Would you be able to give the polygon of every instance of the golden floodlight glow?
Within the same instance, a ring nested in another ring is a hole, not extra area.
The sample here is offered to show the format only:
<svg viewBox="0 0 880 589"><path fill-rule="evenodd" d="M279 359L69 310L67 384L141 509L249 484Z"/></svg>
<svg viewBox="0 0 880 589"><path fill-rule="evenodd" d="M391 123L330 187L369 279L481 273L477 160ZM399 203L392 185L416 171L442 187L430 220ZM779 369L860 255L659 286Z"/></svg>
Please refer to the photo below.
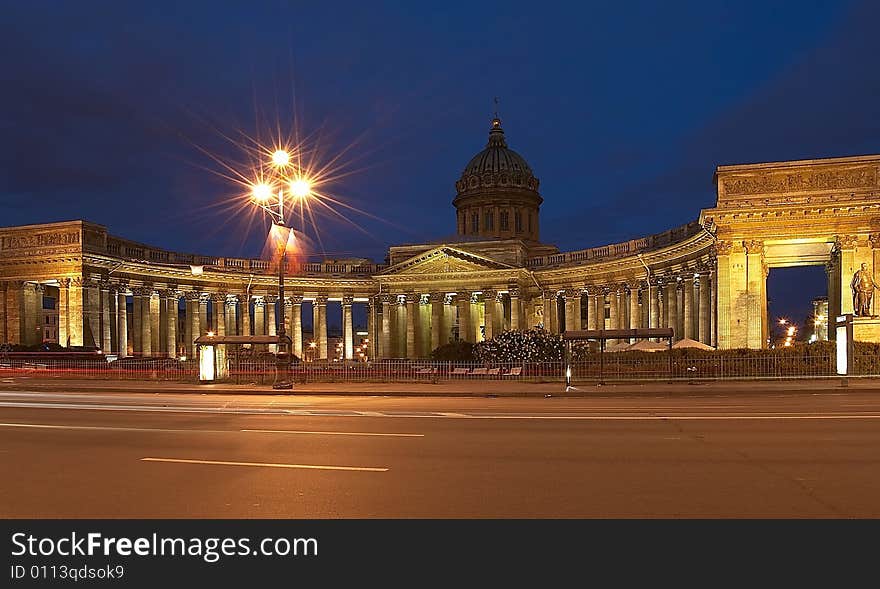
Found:
<svg viewBox="0 0 880 589"><path fill-rule="evenodd" d="M283 167L288 165L290 161L290 156L288 152L282 149L280 149L275 151L272 155L272 161L275 166L279 167Z"/></svg>
<svg viewBox="0 0 880 589"><path fill-rule="evenodd" d="M299 198L304 198L311 193L311 184L306 178L298 178L291 181L290 186L290 191L293 196Z"/></svg>
<svg viewBox="0 0 880 589"><path fill-rule="evenodd" d="M272 193L272 188L267 184L263 183L259 183L252 187L252 195L255 200L263 202L267 200L271 197Z"/></svg>

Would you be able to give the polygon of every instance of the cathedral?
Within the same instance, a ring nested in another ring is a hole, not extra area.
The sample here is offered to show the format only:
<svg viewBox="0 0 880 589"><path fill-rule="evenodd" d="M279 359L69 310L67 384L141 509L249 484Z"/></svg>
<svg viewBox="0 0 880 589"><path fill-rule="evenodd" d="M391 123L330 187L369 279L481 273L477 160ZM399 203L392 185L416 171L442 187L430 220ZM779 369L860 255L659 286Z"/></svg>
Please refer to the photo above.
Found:
<svg viewBox="0 0 880 589"><path fill-rule="evenodd" d="M328 301L340 302L343 358L356 359L353 306L364 305L368 324L367 358L425 358L437 347L456 340L479 342L505 330L541 327L554 333L580 329L673 328L675 339L690 338L720 349L767 347L769 338L766 280L770 268L800 265L824 265L828 276L828 314L853 313L850 280L863 262L873 269L880 255L880 155L723 166L715 168L716 207L682 213L683 224L661 233L565 253L542 241L540 229L541 183L526 159L509 147L500 119L490 121L486 146L468 161L455 185L455 237L442 242L390 246L386 265L356 260L290 264L282 300L277 278L266 260L186 254L128 240L105 227L83 220L0 228L0 343L35 345L50 336L65 345L94 347L118 356L194 356L194 340L200 335L275 335L282 321L296 356L303 358L303 302L311 302L314 360L328 359ZM880 342L879 321L865 316L856 327L855 339Z"/></svg>

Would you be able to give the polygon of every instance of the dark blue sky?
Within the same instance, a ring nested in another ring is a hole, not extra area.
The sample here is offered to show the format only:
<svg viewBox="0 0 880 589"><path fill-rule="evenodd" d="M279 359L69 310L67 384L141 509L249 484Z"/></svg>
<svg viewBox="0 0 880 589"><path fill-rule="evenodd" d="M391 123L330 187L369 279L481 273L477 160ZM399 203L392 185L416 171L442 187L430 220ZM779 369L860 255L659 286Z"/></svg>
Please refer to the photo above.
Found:
<svg viewBox="0 0 880 589"><path fill-rule="evenodd" d="M222 134L264 135L278 123L320 140L324 158L349 148L342 160L353 173L327 187L327 191L383 220L350 214L365 233L324 217L318 222L328 256L361 255L381 261L389 244L437 239L454 232L453 186L467 160L484 145L494 96L501 96L500 112L510 145L527 159L542 182L542 238L566 251L633 238L685 223L714 202L712 172L720 164L877 153L880 149L880 37L876 33L880 10L873 2L703 2L555 3L513 2L377 3L219 2L4 2L0 39L0 130L0 226L82 218L107 225L114 234L172 249L219 255L258 255L265 229L219 206L239 190L209 171L221 171L201 150L230 160L239 156ZM819 272L808 273L809 295L825 293Z"/></svg>

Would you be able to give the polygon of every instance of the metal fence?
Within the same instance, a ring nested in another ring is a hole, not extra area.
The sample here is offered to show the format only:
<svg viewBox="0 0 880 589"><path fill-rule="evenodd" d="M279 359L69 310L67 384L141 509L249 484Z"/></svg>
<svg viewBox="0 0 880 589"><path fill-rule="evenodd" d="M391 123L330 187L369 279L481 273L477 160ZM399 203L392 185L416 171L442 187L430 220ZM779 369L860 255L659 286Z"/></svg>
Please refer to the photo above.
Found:
<svg viewBox="0 0 880 589"><path fill-rule="evenodd" d="M740 356L733 354L708 354L692 357L672 352L590 354L571 363L572 383L605 382L804 378L835 376L835 357L831 354L807 355L788 355L750 353ZM514 363L448 362L421 360L389 359L370 362L308 362L292 365L291 375L294 382L431 382L480 381L563 382L566 367L563 361ZM98 356L87 358L15 355L0 358L0 376L23 376L53 378L85 378L115 380L159 380L197 383L199 377L197 361L166 358L127 358L115 360ZM240 384L269 384L274 380L275 360L270 356L255 358L229 358L228 382ZM854 374L866 376L880 375L880 354L857 354L854 360Z"/></svg>

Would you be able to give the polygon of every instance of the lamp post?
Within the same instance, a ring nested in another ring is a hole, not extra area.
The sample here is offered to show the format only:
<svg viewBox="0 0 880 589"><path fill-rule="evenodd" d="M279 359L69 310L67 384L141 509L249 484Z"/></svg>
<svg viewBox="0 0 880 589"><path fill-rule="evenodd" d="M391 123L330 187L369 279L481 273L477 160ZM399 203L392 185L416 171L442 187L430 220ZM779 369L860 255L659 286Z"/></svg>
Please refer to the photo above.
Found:
<svg viewBox="0 0 880 589"><path fill-rule="evenodd" d="M290 351L291 339L286 333L284 318L285 295L284 288L287 243L290 233L285 231L285 191L284 184L288 185L289 194L295 198L306 198L311 192L310 182L302 177L289 177L284 173L290 162L290 155L285 150L277 150L272 155L272 163L277 173L274 183L279 185L276 192L272 184L262 183L253 186L252 195L254 202L269 215L273 223L273 228L282 228L276 231L279 250L279 268L278 279L279 299L281 303L281 317L277 331L276 374L272 389L293 389L290 377Z"/></svg>

